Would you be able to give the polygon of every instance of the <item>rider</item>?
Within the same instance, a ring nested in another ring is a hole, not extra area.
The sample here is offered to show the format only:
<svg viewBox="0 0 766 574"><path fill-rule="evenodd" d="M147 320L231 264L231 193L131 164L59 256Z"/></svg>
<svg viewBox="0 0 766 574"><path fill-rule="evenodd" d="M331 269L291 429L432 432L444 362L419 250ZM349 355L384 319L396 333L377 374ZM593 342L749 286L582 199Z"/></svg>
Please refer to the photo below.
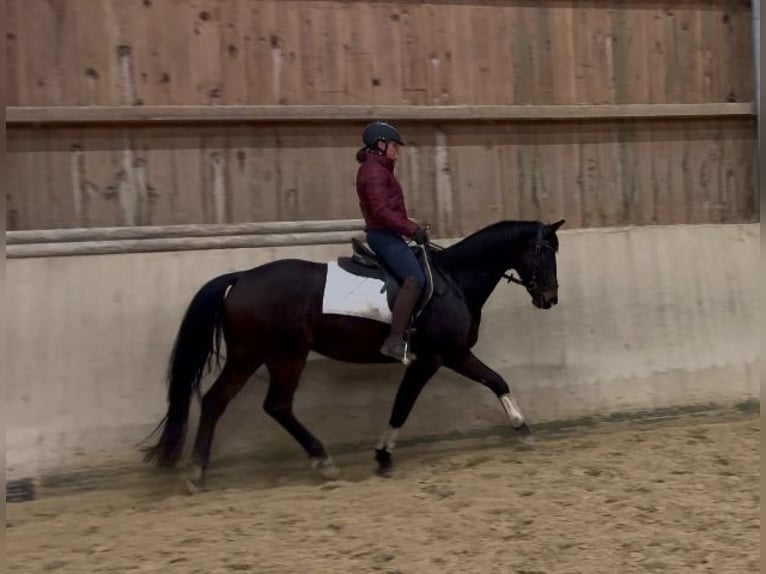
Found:
<svg viewBox="0 0 766 574"><path fill-rule="evenodd" d="M393 304L390 333L380 349L382 354L405 362L404 335L419 297L425 285L425 276L422 268L402 236L414 239L420 246L430 241L426 229L408 218L401 187L394 174L395 163L398 158L399 147L405 145L398 131L387 122L375 121L365 127L362 134L364 145L357 153L356 159L360 165L357 173L356 186L361 209L366 225L366 236L369 246L397 277L403 283ZM414 355L408 354L408 360L414 360Z"/></svg>

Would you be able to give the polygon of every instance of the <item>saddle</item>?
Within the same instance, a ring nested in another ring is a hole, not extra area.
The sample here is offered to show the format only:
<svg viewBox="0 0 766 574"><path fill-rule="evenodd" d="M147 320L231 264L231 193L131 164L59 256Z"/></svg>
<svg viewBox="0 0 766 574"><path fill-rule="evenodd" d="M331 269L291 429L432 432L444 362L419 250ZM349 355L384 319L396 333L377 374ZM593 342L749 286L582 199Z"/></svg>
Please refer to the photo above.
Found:
<svg viewBox="0 0 766 574"><path fill-rule="evenodd" d="M337 260L339 267L354 275L382 280L383 284L381 291L386 293L389 308L393 309L393 302L402 284L384 262L379 259L375 253L358 238L354 237L351 241L352 247L352 256L339 256ZM418 317L431 300L435 292L440 295L443 291L443 281L435 280L434 270L425 256L422 248L418 246L409 247L424 271L426 279L425 285L415 308L414 317ZM435 289L435 285L439 285L439 290ZM437 273L436 278L441 275Z"/></svg>

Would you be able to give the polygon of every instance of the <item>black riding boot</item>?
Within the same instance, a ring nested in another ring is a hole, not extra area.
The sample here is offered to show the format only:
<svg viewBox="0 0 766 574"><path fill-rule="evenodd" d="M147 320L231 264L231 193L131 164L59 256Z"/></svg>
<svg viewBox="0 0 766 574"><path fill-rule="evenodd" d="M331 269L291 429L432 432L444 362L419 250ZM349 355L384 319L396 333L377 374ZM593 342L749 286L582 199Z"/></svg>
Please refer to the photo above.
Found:
<svg viewBox="0 0 766 574"><path fill-rule="evenodd" d="M404 336L421 292L414 278L408 277L403 283L395 299L392 311L392 320L390 333L380 349L382 354L407 364L416 359L415 355L409 353L405 356Z"/></svg>

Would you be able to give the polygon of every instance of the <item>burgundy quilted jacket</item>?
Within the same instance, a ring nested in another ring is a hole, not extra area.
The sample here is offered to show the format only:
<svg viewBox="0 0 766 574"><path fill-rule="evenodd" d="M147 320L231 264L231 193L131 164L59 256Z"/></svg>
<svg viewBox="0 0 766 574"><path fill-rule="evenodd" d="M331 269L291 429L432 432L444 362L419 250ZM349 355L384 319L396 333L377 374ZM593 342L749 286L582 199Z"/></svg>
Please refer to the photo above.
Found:
<svg viewBox="0 0 766 574"><path fill-rule="evenodd" d="M385 156L368 153L358 169L356 183L357 192L362 213L366 223L367 230L389 230L409 238L413 237L419 226L409 219L406 210L402 189L393 172L394 162Z"/></svg>

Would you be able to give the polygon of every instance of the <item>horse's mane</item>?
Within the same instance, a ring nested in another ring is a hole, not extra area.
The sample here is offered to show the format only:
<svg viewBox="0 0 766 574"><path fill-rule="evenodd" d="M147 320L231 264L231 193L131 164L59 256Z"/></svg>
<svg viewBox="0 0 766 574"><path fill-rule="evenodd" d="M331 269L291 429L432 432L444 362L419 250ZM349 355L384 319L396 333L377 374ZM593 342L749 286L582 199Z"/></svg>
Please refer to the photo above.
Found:
<svg viewBox="0 0 766 574"><path fill-rule="evenodd" d="M489 225L470 234L448 248L440 248L434 253L437 257L446 255L451 259L459 260L468 258L469 259L496 253L499 241L510 243L522 238L534 238L542 222L530 220L504 220ZM557 251L558 245L557 239L553 246Z"/></svg>

